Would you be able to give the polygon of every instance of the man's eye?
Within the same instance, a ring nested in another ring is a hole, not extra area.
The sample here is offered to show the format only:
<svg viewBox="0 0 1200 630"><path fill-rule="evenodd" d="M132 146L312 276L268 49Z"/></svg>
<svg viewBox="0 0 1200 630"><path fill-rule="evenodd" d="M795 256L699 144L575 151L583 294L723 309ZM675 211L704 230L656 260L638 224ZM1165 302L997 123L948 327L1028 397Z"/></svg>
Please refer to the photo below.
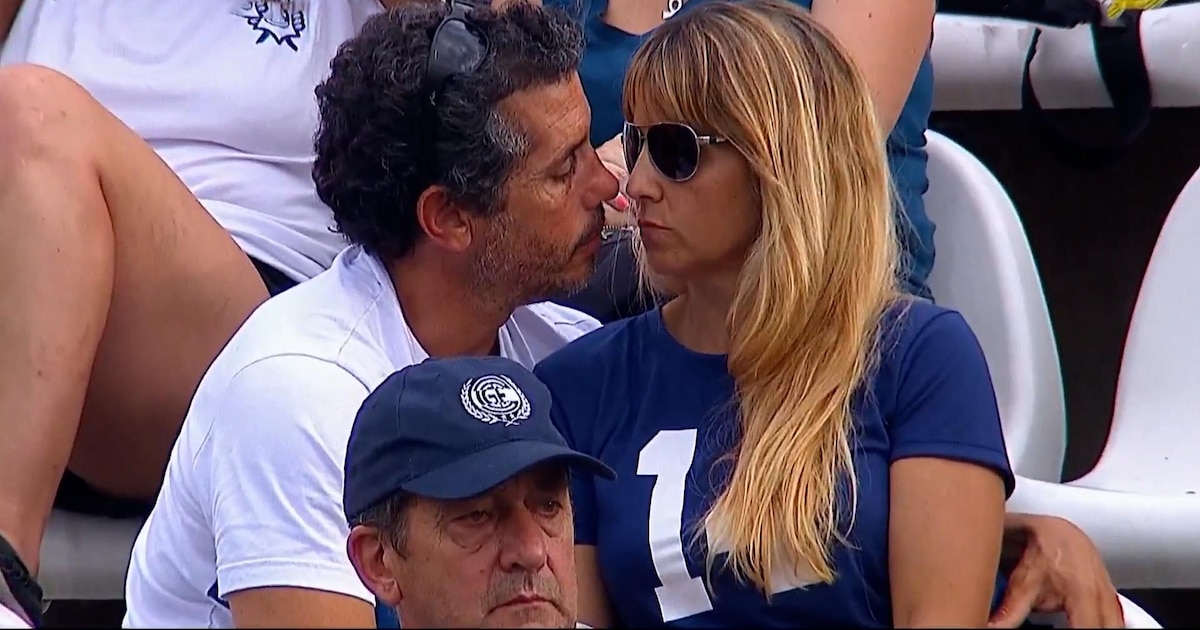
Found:
<svg viewBox="0 0 1200 630"><path fill-rule="evenodd" d="M576 163L576 158L574 153L568 160L565 166L559 169L558 177L562 178L567 178L574 174Z"/></svg>
<svg viewBox="0 0 1200 630"><path fill-rule="evenodd" d="M550 516L558 514L563 508L563 504L557 500L547 500L541 503L540 509L543 514Z"/></svg>
<svg viewBox="0 0 1200 630"><path fill-rule="evenodd" d="M469 524L482 524L487 522L490 518L490 513L483 510L475 510L459 518L463 521Z"/></svg>

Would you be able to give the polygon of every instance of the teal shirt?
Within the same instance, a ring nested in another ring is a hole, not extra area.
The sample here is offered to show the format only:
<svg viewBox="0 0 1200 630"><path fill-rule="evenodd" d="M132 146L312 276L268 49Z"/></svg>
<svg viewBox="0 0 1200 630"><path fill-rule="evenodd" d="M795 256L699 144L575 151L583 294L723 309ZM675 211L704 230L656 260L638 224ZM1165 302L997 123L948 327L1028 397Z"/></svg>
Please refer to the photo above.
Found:
<svg viewBox="0 0 1200 630"><path fill-rule="evenodd" d="M906 103L888 140L889 160L897 190L902 242L906 255L906 287L910 292L929 297L925 283L934 261L933 224L926 215L922 196L929 186L926 172L927 160L924 135L932 106L933 72L928 53L920 68ZM546 0L545 5L562 7L584 21L586 36L586 50L580 69L581 80L592 110L591 141L597 146L619 134L623 121L621 106L624 76L632 56L645 37L627 33L606 24L599 18L607 7L608 0ZM681 14L708 0L691 0L684 5ZM811 8L812 0L796 0L802 7Z"/></svg>

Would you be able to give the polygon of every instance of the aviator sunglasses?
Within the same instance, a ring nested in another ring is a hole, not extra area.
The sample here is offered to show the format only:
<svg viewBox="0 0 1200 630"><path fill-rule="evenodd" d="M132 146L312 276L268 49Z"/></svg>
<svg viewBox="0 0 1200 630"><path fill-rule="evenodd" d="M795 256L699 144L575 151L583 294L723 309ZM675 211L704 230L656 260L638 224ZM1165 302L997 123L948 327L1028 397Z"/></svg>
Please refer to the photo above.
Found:
<svg viewBox="0 0 1200 630"><path fill-rule="evenodd" d="M625 121L622 133L622 142L627 170L632 171L643 149L647 150L651 163L658 172L667 178L680 183L690 180L696 173L699 165L701 146L729 142L725 138L709 135L700 135L690 126L680 123L660 123L642 126L637 126Z"/></svg>
<svg viewBox="0 0 1200 630"><path fill-rule="evenodd" d="M474 73L482 64L487 51L487 44L474 30L468 20L468 14L476 8L477 3L470 0L447 0L446 5L451 9L446 17L441 21L432 38L425 82L425 88L432 103L436 105L438 97L448 81L453 77Z"/></svg>

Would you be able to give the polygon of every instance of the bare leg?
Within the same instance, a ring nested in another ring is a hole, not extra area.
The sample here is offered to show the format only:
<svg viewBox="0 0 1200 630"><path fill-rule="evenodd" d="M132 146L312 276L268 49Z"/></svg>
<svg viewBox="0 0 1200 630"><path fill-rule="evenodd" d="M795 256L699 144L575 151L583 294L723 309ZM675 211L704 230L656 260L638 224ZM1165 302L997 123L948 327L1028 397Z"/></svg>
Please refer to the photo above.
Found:
<svg viewBox="0 0 1200 630"><path fill-rule="evenodd" d="M65 466L98 488L126 497L152 497L160 484L165 463L194 390L208 365L252 310L266 298L266 290L249 260L150 148L71 80L50 70L21 66L0 69L0 263L0 533L36 575L41 540Z"/></svg>

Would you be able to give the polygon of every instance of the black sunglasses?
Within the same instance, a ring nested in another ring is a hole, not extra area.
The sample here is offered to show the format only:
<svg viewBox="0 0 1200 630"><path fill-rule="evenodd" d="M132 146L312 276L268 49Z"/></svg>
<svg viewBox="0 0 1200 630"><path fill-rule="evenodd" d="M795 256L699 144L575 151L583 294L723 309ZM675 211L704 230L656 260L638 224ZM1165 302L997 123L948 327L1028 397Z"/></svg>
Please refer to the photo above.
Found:
<svg viewBox="0 0 1200 630"><path fill-rule="evenodd" d="M688 125L680 123L660 123L643 126L637 126L625 121L622 133L622 142L627 169L631 172L642 152L643 144L648 151L651 163L660 174L676 182L686 182L696 174L699 165L701 146L729 142L724 138L708 135L700 135Z"/></svg>
<svg viewBox="0 0 1200 630"><path fill-rule="evenodd" d="M471 74L481 66L487 51L487 44L469 25L468 14L477 7L476 2L469 0L447 0L446 4L451 8L449 14L441 21L432 38L426 77L426 89L432 102L436 103L437 98L449 80L455 76Z"/></svg>

